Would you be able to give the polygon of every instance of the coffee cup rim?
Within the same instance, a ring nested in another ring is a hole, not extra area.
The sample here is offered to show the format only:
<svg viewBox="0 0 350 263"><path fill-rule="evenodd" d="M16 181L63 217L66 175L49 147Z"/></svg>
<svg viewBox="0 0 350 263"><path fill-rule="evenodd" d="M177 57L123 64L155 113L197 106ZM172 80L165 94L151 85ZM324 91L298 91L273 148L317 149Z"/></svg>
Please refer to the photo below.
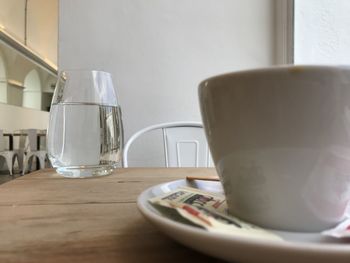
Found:
<svg viewBox="0 0 350 263"><path fill-rule="evenodd" d="M255 68L232 71L216 75L214 75L203 80L199 83L199 87L205 86L209 82L216 81L216 80L228 77L259 73L268 72L279 72L277 71L283 72L290 71L294 72L299 71L327 70L346 70L350 71L350 65L325 65L307 64L303 65L287 64L285 65L277 65L265 67L261 67Z"/></svg>

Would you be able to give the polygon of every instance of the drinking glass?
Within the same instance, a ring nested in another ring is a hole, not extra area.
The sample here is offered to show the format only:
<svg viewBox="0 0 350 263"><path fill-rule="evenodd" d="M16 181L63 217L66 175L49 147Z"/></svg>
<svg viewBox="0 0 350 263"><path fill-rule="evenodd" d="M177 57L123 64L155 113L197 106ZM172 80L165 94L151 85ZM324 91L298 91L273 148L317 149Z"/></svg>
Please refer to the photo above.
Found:
<svg viewBox="0 0 350 263"><path fill-rule="evenodd" d="M121 111L113 85L111 76L108 72L96 71L71 70L60 72L56 86L51 106L47 143L48 153L51 163L58 173L66 177L79 178L108 175L120 164L121 160L123 140L123 129L121 115Z"/></svg>

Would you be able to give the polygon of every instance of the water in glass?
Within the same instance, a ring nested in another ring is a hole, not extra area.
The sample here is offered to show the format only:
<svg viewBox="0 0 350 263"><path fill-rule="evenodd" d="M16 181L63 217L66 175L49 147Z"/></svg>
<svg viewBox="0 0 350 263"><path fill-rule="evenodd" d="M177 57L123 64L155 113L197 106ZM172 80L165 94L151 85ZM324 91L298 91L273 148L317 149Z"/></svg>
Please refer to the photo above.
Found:
<svg viewBox="0 0 350 263"><path fill-rule="evenodd" d="M87 177L105 175L110 174L113 169L117 167L121 160L123 140L123 130L121 118L121 110L117 103L105 104L105 100L95 96L91 99L91 94L84 97L84 95L73 100L69 96L64 99L65 92L61 91L61 99L54 101L51 106L49 127L48 142L49 157L54 168L56 168L57 172L67 177ZM69 93L67 80L64 85ZM108 88L105 85L104 89Z"/></svg>

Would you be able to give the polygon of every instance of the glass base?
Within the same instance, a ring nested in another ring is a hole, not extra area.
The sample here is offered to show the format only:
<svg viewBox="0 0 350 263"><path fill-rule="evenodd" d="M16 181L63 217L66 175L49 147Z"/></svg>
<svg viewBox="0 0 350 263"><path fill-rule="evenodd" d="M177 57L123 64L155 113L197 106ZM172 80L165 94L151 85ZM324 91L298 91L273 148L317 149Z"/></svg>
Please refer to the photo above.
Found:
<svg viewBox="0 0 350 263"><path fill-rule="evenodd" d="M56 168L57 173L58 173L65 177L70 178L89 178L110 175L116 167L113 165L104 165L102 166L84 166L66 167L62 167Z"/></svg>

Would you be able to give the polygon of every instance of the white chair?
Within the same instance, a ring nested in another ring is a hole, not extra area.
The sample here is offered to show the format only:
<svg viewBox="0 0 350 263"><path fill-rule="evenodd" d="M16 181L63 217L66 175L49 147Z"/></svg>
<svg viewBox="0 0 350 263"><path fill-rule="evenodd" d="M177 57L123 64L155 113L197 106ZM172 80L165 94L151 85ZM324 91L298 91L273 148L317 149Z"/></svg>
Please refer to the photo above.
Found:
<svg viewBox="0 0 350 263"><path fill-rule="evenodd" d="M41 169L45 168L46 158L47 160L47 154L46 150L38 150L39 147L38 142L38 134L39 130L35 129L24 129L26 130L21 130L20 143L21 160L23 157L22 166L22 174L25 174L31 167L33 157L34 157L38 158L39 162L40 168Z"/></svg>
<svg viewBox="0 0 350 263"><path fill-rule="evenodd" d="M17 156L17 153L14 151L10 150L6 150L5 143L4 135L3 134L3 130L0 130L0 156L4 158L9 171L11 176L13 175L13 169L15 160ZM18 163L18 160L17 161Z"/></svg>
<svg viewBox="0 0 350 263"><path fill-rule="evenodd" d="M212 166L212 162L202 124L197 122L173 122L169 123L165 123L149 126L139 131L132 135L125 145L123 153L123 167L129 167L128 156L130 146L142 135L151 131L158 130L162 130L165 163L165 167L207 167Z"/></svg>

